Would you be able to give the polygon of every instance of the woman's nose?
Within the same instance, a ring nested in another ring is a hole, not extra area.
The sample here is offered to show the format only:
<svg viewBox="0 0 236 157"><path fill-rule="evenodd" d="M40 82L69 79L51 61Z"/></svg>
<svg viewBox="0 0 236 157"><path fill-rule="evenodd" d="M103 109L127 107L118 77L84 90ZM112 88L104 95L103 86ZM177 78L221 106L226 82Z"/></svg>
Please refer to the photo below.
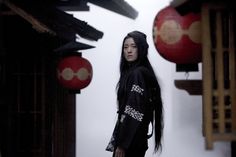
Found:
<svg viewBox="0 0 236 157"><path fill-rule="evenodd" d="M128 53L131 53L132 52L132 48L130 47L128 47Z"/></svg>

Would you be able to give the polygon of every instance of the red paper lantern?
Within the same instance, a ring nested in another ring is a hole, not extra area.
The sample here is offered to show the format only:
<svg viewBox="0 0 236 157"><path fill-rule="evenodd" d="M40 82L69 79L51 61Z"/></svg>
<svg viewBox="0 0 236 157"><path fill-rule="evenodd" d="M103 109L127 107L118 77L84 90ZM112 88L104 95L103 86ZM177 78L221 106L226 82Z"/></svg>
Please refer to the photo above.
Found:
<svg viewBox="0 0 236 157"><path fill-rule="evenodd" d="M92 77L92 67L89 61L86 59L79 56L70 56L62 59L59 63L57 69L59 83L66 88L73 90L79 90L84 88L88 86L91 81Z"/></svg>
<svg viewBox="0 0 236 157"><path fill-rule="evenodd" d="M197 63L201 62L201 37L200 14L193 13L189 13L182 17L173 7L169 6L160 11L156 16L154 21L153 32L153 38L155 46L159 54L164 58L169 61L179 64L184 64Z"/></svg>

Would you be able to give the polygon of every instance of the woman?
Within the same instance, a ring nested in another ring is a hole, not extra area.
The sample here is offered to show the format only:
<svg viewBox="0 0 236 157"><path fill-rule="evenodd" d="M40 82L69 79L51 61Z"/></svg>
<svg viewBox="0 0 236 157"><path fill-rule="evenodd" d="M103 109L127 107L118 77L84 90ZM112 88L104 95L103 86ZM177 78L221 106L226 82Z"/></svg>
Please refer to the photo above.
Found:
<svg viewBox="0 0 236 157"><path fill-rule="evenodd" d="M150 122L154 128L155 136L155 152L161 148L161 142L163 126L162 117L162 103L160 89L159 85L152 67L147 57L148 53L148 48L149 46L146 40L146 35L143 33L138 31L134 31L127 34L123 41L120 65L120 78L117 86L118 114L118 118L111 140L107 146L106 150L113 151L113 157L144 157L147 149L148 149L148 138L153 135L148 135L148 130Z"/></svg>

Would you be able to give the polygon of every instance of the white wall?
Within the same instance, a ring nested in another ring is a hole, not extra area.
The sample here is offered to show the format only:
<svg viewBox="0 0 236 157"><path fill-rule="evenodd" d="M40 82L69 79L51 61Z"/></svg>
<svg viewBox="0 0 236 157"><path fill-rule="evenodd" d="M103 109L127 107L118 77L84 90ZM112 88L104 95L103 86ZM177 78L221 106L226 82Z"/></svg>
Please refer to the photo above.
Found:
<svg viewBox="0 0 236 157"><path fill-rule="evenodd" d="M230 157L230 143L216 142L213 150L205 150L204 138L202 135L202 100L201 96L190 96L185 91L177 89L174 85L174 80L179 79L185 79L185 73L176 73L174 64L162 58L155 49L152 38L152 28L154 18L159 10L169 4L169 0L125 0L130 4L139 12L138 18L134 20L90 4L90 12L77 12L73 14L80 19L88 22L88 24L104 32L104 37L96 42L85 41L81 39L80 41L96 46L94 49L82 51L84 57L90 61L93 67L93 78L89 86L81 90L81 94L77 94L76 116L77 120L76 125L77 132L76 143L76 157L111 157L111 153L106 151L105 148L110 138L116 119L116 97L115 88L119 75L119 63L121 48L121 43L123 38L129 31L138 30L145 32L147 34L150 47L149 52L149 58L159 78L162 90L165 114L165 124L163 144L164 144L162 153L158 155L153 155L153 143L152 138L149 142L149 149L146 156L150 157L154 156L169 157ZM189 79L196 78L201 78L201 64L199 64L200 72L190 73Z"/></svg>

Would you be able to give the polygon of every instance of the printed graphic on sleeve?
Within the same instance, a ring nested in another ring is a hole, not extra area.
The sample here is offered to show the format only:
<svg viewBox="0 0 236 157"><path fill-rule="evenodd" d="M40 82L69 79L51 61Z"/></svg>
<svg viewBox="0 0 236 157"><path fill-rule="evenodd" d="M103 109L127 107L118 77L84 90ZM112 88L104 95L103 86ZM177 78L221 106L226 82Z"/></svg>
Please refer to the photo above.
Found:
<svg viewBox="0 0 236 157"><path fill-rule="evenodd" d="M145 114L138 112L140 111L137 111L130 106L128 104L125 109L125 113L138 121L140 121L141 122L143 118L143 115Z"/></svg>
<svg viewBox="0 0 236 157"><path fill-rule="evenodd" d="M138 85L133 84L131 91L132 93L133 91L138 93L142 95L143 95L143 93L144 89L143 89Z"/></svg>

